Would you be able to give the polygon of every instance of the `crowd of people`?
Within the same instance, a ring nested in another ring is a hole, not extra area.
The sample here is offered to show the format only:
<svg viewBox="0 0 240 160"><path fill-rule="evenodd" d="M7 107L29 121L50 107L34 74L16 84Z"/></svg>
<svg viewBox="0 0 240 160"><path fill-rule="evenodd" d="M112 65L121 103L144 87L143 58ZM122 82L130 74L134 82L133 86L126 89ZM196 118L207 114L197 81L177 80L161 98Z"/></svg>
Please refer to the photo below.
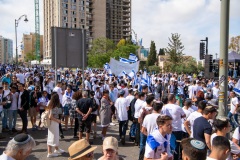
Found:
<svg viewBox="0 0 240 160"><path fill-rule="evenodd" d="M139 146L139 160L156 159L192 160L215 159L219 160L232 159L238 159L240 152L239 142L240 136L238 119L239 105L239 101L237 96L233 89L238 80L229 76L228 83L228 93L229 111L227 117L217 117L218 101L220 90L218 81L213 79L207 79L193 75L170 73L148 74L150 78L150 83L146 84L142 84L142 78L146 71L140 71L136 73L136 77L131 77L127 74L122 76L110 75L104 70L95 69L82 71L77 69L73 71L69 69L46 70L42 67L37 66L29 68L21 67L20 69L10 65L3 65L1 68L2 76L0 89L0 139L4 138L1 132L6 132L12 135L16 132L19 134L9 142L8 146L29 143L33 147L35 143L31 136L28 135L28 116L31 123L31 131L48 129L47 143L48 149L47 157L56 157L66 152L59 147L59 138L64 138L64 131L74 128L72 137L77 139L69 148L70 159L93 159L93 151L97 148L91 146L89 140L92 132L93 139L100 137L103 141L103 156L99 160L112 160L123 158L118 155L118 142L124 146L126 141L134 142L135 146ZM12 153L12 148L7 147L2 156L9 156L14 158L20 155L25 156L29 153L30 155L30 150L24 150L24 154L16 152ZM116 121L119 128L118 137L109 137L108 129L110 125L116 125ZM48 117L51 123L47 126L40 117L45 114L45 110L49 113ZM22 130L17 130L16 125L18 113L22 121ZM231 139L227 139L226 134L233 132ZM101 131L97 133L97 126L101 126ZM130 135L126 135L128 129Z"/></svg>

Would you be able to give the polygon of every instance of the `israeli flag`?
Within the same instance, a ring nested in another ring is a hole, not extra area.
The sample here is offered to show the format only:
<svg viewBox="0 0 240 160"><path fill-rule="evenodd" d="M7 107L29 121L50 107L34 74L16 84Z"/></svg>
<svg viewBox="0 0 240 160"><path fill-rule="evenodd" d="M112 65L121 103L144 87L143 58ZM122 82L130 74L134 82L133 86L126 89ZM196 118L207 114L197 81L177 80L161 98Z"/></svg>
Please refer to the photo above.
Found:
<svg viewBox="0 0 240 160"><path fill-rule="evenodd" d="M119 61L123 63L129 63L127 64L131 63L135 63L137 61L127 59L125 58L120 57Z"/></svg>
<svg viewBox="0 0 240 160"><path fill-rule="evenodd" d="M104 69L106 70L110 69L110 65L107 63L104 64Z"/></svg>
<svg viewBox="0 0 240 160"><path fill-rule="evenodd" d="M136 55L132 53L130 53L129 58L129 60L136 61L134 62L138 61L138 59Z"/></svg>

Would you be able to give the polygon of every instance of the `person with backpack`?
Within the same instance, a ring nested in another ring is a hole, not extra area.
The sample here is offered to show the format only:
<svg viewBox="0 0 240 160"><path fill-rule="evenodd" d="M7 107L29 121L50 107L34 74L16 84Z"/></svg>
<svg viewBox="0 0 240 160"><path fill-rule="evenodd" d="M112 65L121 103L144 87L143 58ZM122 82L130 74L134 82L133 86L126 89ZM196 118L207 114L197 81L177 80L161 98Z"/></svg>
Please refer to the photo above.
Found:
<svg viewBox="0 0 240 160"><path fill-rule="evenodd" d="M41 118L42 113L44 112L47 106L48 100L49 102L48 95L47 91L42 91L42 96L38 99L38 103L37 104L39 108L39 113ZM41 126L42 122L40 118L38 125L38 130L45 130L45 129L44 125L42 128Z"/></svg>
<svg viewBox="0 0 240 160"><path fill-rule="evenodd" d="M115 109L116 107L115 113L117 116L117 117L119 124L119 137L120 141L124 146L125 142L125 138L127 127L128 114L127 112L129 108L127 104L127 101L125 97L124 99L125 92L124 90L120 90L119 93L119 98L116 100L115 105Z"/></svg>
<svg viewBox="0 0 240 160"><path fill-rule="evenodd" d="M156 81L155 88L155 98L156 100L160 100L163 94L163 88L162 81L161 80L157 80L156 78L155 83Z"/></svg>
<svg viewBox="0 0 240 160"><path fill-rule="evenodd" d="M61 120L57 118L59 118L59 111L58 109L60 105L59 97L57 93L53 94L52 93L50 101L48 105L48 117L45 118L49 118L50 122L50 124L48 127L48 131L47 142L48 152L47 156L48 158L53 157L59 156L60 155L65 152L65 151L59 148L59 123L61 123ZM52 152L52 147L56 148L55 149L54 152Z"/></svg>
<svg viewBox="0 0 240 160"><path fill-rule="evenodd" d="M134 95L134 97L132 101L130 103L130 108L129 108L131 111L131 116L130 114L132 122L132 123L130 127L129 138L130 141L135 141L136 132L136 128L137 122L134 117L135 111L135 107L134 107L136 100L137 102L138 96L138 91L135 91L133 95Z"/></svg>
<svg viewBox="0 0 240 160"><path fill-rule="evenodd" d="M138 121L139 125L140 123L140 147L139 160L143 160L144 157L145 147L147 135L145 135L145 134L141 132L142 130L142 126L145 116L152 113L153 108L152 107L153 102L154 98L154 95L152 94L148 95L147 94L146 101L146 106L143 106L140 110Z"/></svg>

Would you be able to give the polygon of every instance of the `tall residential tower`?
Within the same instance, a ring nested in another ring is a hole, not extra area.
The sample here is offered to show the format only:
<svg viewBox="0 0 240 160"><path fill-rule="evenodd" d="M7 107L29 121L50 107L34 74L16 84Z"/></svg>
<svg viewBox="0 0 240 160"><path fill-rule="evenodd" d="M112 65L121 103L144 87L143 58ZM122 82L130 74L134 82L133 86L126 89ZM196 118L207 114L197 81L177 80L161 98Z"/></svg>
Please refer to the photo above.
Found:
<svg viewBox="0 0 240 160"><path fill-rule="evenodd" d="M111 39L116 43L123 38L129 38L131 33L131 0L53 0L55 1L44 0L44 49L43 58L51 58L52 53L51 46L51 27L61 27L72 28L85 29L87 34L87 44L91 44L93 39L101 37L105 37Z"/></svg>

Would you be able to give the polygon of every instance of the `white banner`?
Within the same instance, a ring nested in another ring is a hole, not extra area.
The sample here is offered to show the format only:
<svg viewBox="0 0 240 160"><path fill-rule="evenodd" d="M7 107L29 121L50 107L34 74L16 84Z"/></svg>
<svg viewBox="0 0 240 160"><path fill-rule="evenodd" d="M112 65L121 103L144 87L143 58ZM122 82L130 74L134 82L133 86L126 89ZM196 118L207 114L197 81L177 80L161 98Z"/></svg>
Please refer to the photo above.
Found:
<svg viewBox="0 0 240 160"><path fill-rule="evenodd" d="M112 73L115 73L113 74L118 75L122 73L122 71L125 71L127 74L133 71L131 70L134 70L136 74L137 70L138 72L139 66L139 61L136 62L131 64L123 63L116 60L112 58L111 57L110 62L109 64L112 71Z"/></svg>

